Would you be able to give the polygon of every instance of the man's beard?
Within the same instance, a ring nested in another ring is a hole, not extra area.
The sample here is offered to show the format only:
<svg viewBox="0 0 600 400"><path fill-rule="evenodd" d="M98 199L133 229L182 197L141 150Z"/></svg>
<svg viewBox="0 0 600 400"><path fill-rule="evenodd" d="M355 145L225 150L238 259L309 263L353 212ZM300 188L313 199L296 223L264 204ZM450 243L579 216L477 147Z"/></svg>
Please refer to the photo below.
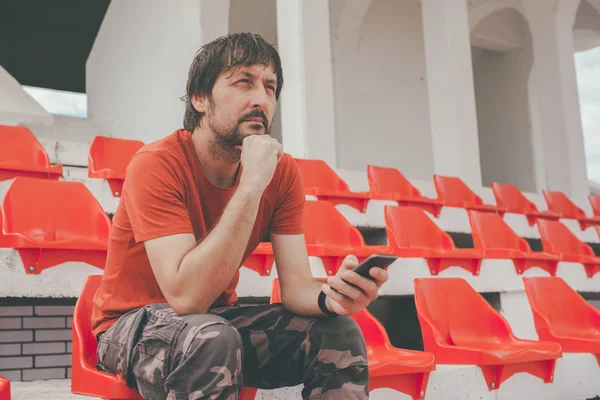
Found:
<svg viewBox="0 0 600 400"><path fill-rule="evenodd" d="M263 134L270 135L271 128L269 124L266 116L263 111L256 110L248 113L239 119L237 123L233 129L227 129L216 125L214 114L208 118L208 124L214 135L214 140L210 150L213 157L222 161L233 162L239 161L240 157L240 152L234 147L242 146L244 138L253 134L253 133L242 134L240 131L242 123L251 118L262 118L262 123L255 121L250 121L249 127L258 134L262 125L264 132Z"/></svg>

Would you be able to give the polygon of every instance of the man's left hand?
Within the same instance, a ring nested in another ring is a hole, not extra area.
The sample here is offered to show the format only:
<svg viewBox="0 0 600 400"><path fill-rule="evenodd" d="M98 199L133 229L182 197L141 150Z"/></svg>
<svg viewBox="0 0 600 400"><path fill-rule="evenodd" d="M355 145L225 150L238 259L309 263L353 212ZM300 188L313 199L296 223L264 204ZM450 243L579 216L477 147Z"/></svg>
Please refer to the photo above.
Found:
<svg viewBox="0 0 600 400"><path fill-rule="evenodd" d="M349 315L360 311L365 308L378 297L378 290L388 279L388 275L387 271L381 268L377 267L370 269L370 275L372 279L363 277L352 271L359 263L355 255L349 255L344 259L336 276L329 277L326 284L321 287L326 296L326 304L328 309L340 315ZM356 287L348 284L348 282L356 286Z"/></svg>

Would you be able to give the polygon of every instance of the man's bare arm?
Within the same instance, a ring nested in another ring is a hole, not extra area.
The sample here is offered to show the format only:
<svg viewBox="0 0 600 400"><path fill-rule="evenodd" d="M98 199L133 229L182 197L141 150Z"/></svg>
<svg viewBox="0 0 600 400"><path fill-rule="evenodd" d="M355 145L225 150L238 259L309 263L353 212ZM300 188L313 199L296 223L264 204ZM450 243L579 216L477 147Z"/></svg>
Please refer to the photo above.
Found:
<svg viewBox="0 0 600 400"><path fill-rule="evenodd" d="M369 303L377 298L378 291L382 284L388 280L387 271L377 267L370 270L370 274L373 280L362 277L351 270L358 265L358 259L353 255L348 255L342 263L336 276L328 277L326 282L320 281L313 278L311 273L304 239L304 235L280 235L272 234L271 239L273 246L278 275L280 280L282 303L292 313L308 316L320 316L325 315L318 306L318 296L322 289L326 295L326 306L329 310L341 315L348 315L364 309ZM356 286L347 285L344 279L351 283Z"/></svg>
<svg viewBox="0 0 600 400"><path fill-rule="evenodd" d="M262 193L271 180L278 160L282 154L281 145L269 137L255 137L245 138L242 154L243 173L236 191L233 195L216 225L200 244L196 244L194 236L190 234L177 234L146 241L145 245L150 263L158 283L168 303L178 314L205 313L211 305L229 284L241 261L256 219Z"/></svg>
<svg viewBox="0 0 600 400"><path fill-rule="evenodd" d="M324 314L320 310L317 303L317 299L323 283L313 278L310 268L304 235L283 235L271 234L271 237L280 285L283 305L290 311L298 315L311 316L321 316Z"/></svg>

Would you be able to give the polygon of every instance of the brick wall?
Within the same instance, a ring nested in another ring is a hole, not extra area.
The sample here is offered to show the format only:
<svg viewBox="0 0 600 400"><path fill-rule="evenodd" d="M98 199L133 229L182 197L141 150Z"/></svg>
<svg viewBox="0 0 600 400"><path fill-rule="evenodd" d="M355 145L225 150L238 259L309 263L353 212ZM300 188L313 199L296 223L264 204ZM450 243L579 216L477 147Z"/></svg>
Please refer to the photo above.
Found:
<svg viewBox="0 0 600 400"><path fill-rule="evenodd" d="M0 375L14 381L25 381L41 379L62 379L71 377L71 325L75 299L51 299L41 300L24 299L11 301L8 305L0 305Z"/></svg>

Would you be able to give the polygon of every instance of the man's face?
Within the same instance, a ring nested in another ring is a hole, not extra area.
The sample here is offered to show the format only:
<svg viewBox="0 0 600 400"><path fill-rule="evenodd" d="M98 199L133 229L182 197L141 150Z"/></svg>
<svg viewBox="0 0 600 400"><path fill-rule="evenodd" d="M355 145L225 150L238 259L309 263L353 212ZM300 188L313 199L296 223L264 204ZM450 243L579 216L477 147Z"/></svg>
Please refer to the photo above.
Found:
<svg viewBox="0 0 600 400"><path fill-rule="evenodd" d="M255 65L248 67L241 67L220 75L215 83L211 96L204 103L205 110L197 110L205 112L202 123L206 122L214 134L216 142L224 149L231 149L235 146L241 146L243 140L246 136L260 134L270 134L271 125L276 107L276 99L277 79L272 66Z"/></svg>

